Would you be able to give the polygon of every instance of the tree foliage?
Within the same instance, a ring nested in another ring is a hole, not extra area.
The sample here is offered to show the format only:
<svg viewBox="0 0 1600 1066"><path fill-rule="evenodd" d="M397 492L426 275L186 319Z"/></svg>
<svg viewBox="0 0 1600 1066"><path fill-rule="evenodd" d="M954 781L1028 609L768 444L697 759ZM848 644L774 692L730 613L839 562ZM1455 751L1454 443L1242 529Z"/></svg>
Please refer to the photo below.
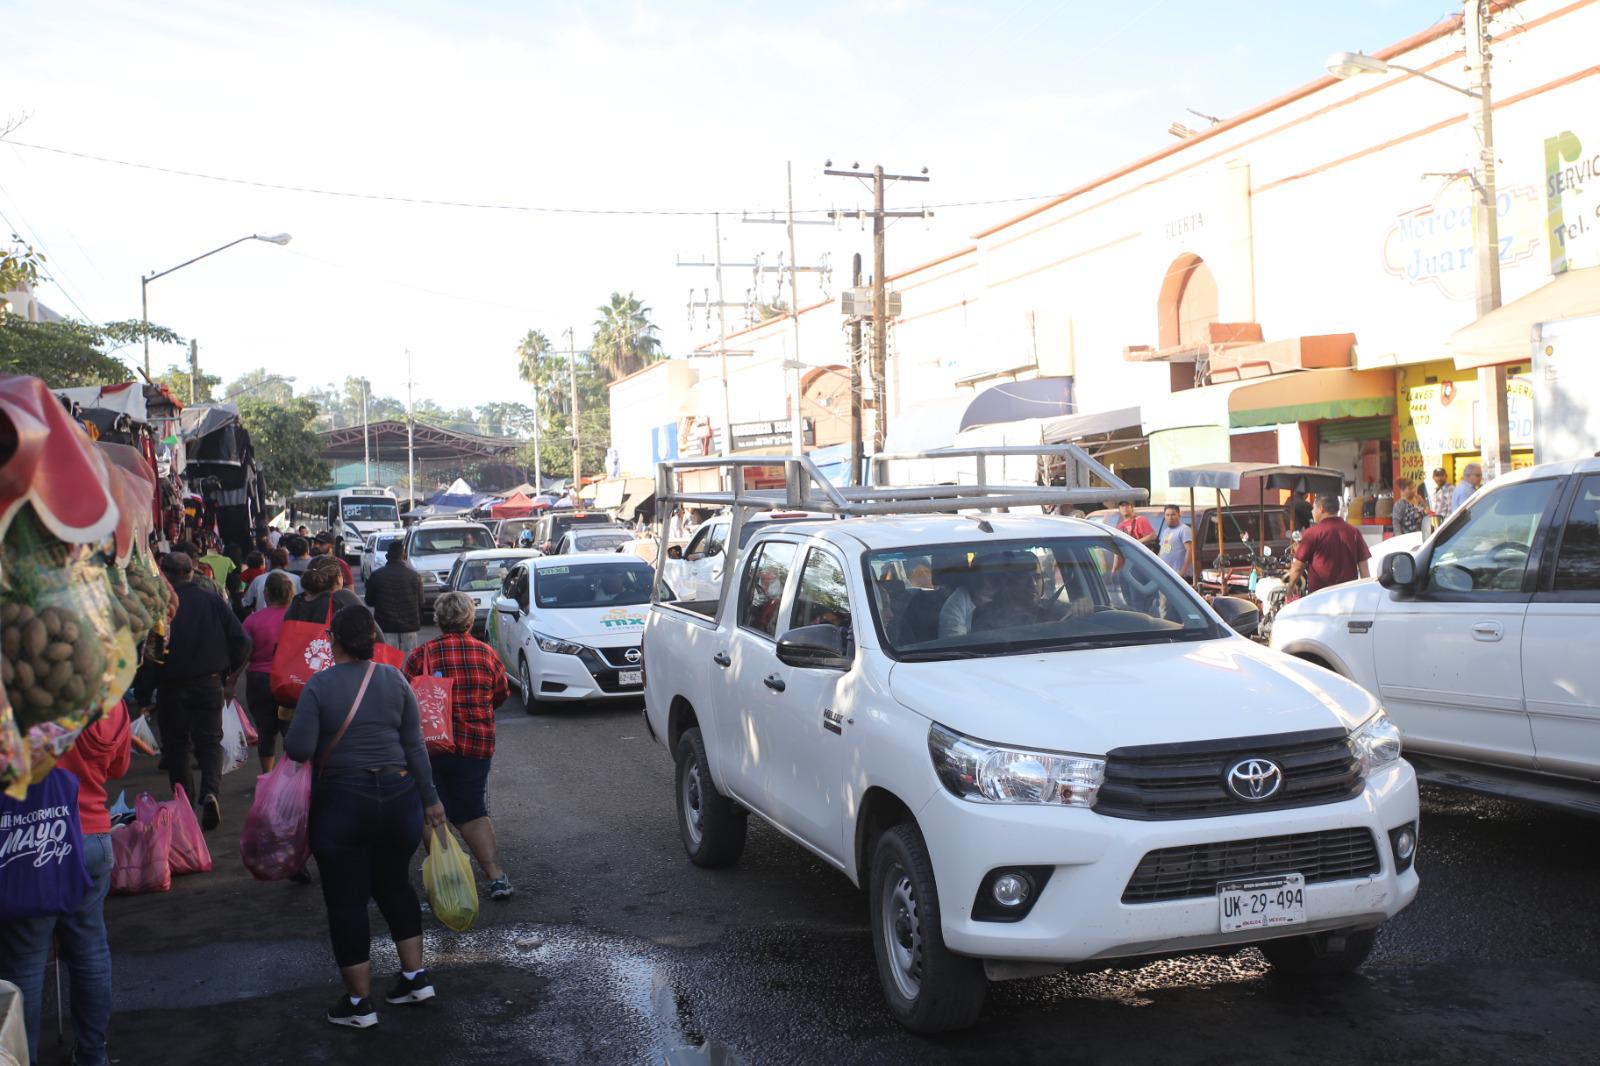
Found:
<svg viewBox="0 0 1600 1066"><path fill-rule="evenodd" d="M286 495L297 490L319 488L328 484L331 475L328 464L317 457L321 445L313 425L319 414L316 404L306 398L291 398L286 403L247 397L239 403L242 420L249 434L269 492Z"/></svg>
<svg viewBox="0 0 1600 1066"><path fill-rule="evenodd" d="M651 309L640 302L631 292L626 295L613 291L608 302L599 307L591 349L592 358L607 371L611 380L616 380L642 369L660 357L660 342L656 332L657 328L650 319Z"/></svg>
<svg viewBox="0 0 1600 1066"><path fill-rule="evenodd" d="M183 404L212 402L215 398L213 390L223 382L219 376L206 374L203 370L194 381L195 388L192 397L190 390L191 375L188 369L174 365L169 365L166 371L156 376L154 380L156 384L166 386L173 397Z"/></svg>
<svg viewBox="0 0 1600 1066"><path fill-rule="evenodd" d="M114 322L99 326L75 320L32 323L13 315L0 316L0 373L38 377L54 388L115 384L129 380L133 373L113 354L118 348L127 346L143 333L141 323ZM160 343L181 343L183 339L164 327L151 325L151 339Z"/></svg>
<svg viewBox="0 0 1600 1066"><path fill-rule="evenodd" d="M14 232L11 236L14 245L0 252L0 294L24 288L32 289L37 286L40 276L41 268L46 261L46 256L25 242Z"/></svg>
<svg viewBox="0 0 1600 1066"><path fill-rule="evenodd" d="M295 379L274 373L264 368L257 368L243 374L228 384L224 390L223 398L229 401L242 403L248 400L271 403L289 403L293 398L293 383Z"/></svg>

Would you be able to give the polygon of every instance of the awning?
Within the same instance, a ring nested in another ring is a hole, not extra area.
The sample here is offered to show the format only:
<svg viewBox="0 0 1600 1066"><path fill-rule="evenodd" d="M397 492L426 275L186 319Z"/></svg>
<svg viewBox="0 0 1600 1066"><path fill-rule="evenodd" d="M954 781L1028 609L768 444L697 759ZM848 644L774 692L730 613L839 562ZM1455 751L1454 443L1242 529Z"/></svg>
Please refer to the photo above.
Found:
<svg viewBox="0 0 1600 1066"><path fill-rule="evenodd" d="M1112 433L1127 428L1139 429L1141 425L1141 411L1139 406L1115 410L1074 415L1050 420L1043 428L1043 440L1047 443L1059 443Z"/></svg>
<svg viewBox="0 0 1600 1066"><path fill-rule="evenodd" d="M623 521L631 521L636 516L638 509L654 497L655 487L654 478L627 478L624 484L624 499L616 514Z"/></svg>
<svg viewBox="0 0 1600 1066"><path fill-rule="evenodd" d="M1451 346L1457 368L1466 369L1531 360L1535 328L1542 323L1600 314L1600 266L1564 271L1542 287L1487 314L1452 335Z"/></svg>
<svg viewBox="0 0 1600 1066"><path fill-rule="evenodd" d="M1298 493L1306 492L1335 493L1342 491L1344 478L1341 470L1319 467L1246 462L1215 462L1175 468L1168 471L1169 486L1237 490L1247 481L1262 480L1264 488L1287 490Z"/></svg>
<svg viewBox="0 0 1600 1066"><path fill-rule="evenodd" d="M148 410L142 385L131 381L114 385L63 388L51 390L59 397L77 403L84 409L105 410L127 415L136 422L148 421Z"/></svg>
<svg viewBox="0 0 1600 1066"><path fill-rule="evenodd" d="M622 505L625 489L624 479L614 478L596 483L593 505L596 509L605 510L614 510Z"/></svg>
<svg viewBox="0 0 1600 1066"><path fill-rule="evenodd" d="M965 430L972 427L1067 415L1073 411L1073 379L1069 377L1040 377L997 384L977 394L962 414L958 430Z"/></svg>
<svg viewBox="0 0 1600 1066"><path fill-rule="evenodd" d="M1147 435L1165 430L1198 426L1243 428L1346 418L1362 418L1393 415L1395 406L1393 370L1354 370L1343 367L1292 372L1259 379L1229 382L1181 391L1142 404L1143 428Z"/></svg>

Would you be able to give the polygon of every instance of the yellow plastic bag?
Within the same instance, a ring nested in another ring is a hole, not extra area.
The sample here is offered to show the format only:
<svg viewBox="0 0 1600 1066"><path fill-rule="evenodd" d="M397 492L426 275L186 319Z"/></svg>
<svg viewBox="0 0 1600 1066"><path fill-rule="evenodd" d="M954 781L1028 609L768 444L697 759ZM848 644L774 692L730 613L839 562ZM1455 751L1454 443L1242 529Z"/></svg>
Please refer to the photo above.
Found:
<svg viewBox="0 0 1600 1066"><path fill-rule="evenodd" d="M423 881L432 910L446 926L457 932L464 932L472 926L479 912L479 904L475 880L469 860L448 827L432 830L428 854L422 865Z"/></svg>

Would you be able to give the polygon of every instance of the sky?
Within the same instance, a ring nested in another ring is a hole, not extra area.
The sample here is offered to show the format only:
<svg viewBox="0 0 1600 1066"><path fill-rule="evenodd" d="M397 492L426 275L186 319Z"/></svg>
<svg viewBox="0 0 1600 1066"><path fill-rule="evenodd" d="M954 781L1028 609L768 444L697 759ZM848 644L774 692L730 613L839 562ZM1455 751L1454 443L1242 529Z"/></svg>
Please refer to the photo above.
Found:
<svg viewBox="0 0 1600 1066"><path fill-rule="evenodd" d="M784 210L789 162L800 218L870 203L864 182L822 176L824 162L930 175L929 183L890 185L891 208L932 206L933 218L896 221L887 236L890 273L964 246L973 232L1170 142L1168 123L1229 116L1321 75L1328 52L1378 49L1450 15L1451 0L1212 0L988 0L816 0L808 4L660 2L347 2L236 4L204 0L0 0L0 63L7 85L0 126L25 118L0 145L0 224L46 251L51 277L40 296L61 313L98 321L139 318L140 279L246 234L291 233L287 247L250 241L149 284L150 319L198 341L202 368L227 380L258 366L292 378L300 390L364 374L376 393L404 397L409 350L415 394L451 408L532 397L515 375L517 340L537 328L562 349L569 326L583 348L611 291L633 292L652 309L667 354L682 355L716 335L686 304L712 284L712 271L675 265L711 257L716 214L726 262L775 261L786 244L784 226L743 223L743 214ZM801 278L802 305L848 286L850 253L871 248L859 222L797 227L798 259L834 270ZM743 300L752 272L726 270L726 299ZM176 348L155 349L155 371L187 356ZM777 275L766 274L757 295L774 299ZM297 186L353 195L323 195L261 186Z"/></svg>

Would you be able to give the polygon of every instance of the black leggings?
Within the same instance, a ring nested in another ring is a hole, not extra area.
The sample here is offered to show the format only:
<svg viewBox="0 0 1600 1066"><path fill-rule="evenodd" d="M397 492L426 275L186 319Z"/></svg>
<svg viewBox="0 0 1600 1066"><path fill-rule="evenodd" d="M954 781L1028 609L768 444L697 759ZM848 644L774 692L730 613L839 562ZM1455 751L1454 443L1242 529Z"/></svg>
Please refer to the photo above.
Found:
<svg viewBox="0 0 1600 1066"><path fill-rule="evenodd" d="M422 837L422 805L416 782L407 772L331 771L316 781L309 830L310 845L317 862L335 960L342 969L370 961L369 899L376 902L396 943L421 935L421 907L409 880L409 866Z"/></svg>
<svg viewBox="0 0 1600 1066"><path fill-rule="evenodd" d="M258 734L258 753L263 759L275 756L278 735L287 733L289 722L279 718L277 699L272 695L269 672L246 671L246 704Z"/></svg>

